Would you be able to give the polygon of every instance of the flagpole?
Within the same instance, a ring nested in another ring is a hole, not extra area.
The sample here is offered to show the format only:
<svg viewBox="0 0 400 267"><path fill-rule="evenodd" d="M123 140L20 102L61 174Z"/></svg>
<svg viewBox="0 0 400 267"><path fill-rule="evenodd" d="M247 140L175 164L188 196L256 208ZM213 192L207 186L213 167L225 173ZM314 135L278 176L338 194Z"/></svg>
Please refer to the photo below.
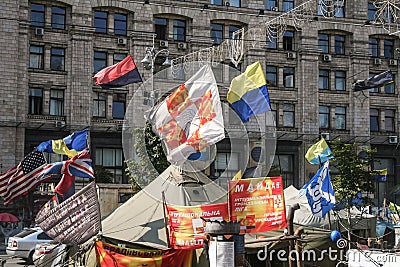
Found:
<svg viewBox="0 0 400 267"><path fill-rule="evenodd" d="M167 247L170 248L170 239L169 239L170 237L168 228L167 223L166 208L165 193L166 192L162 191L163 213L164 219L163 217L164 221L164 225L166 233L166 237Z"/></svg>

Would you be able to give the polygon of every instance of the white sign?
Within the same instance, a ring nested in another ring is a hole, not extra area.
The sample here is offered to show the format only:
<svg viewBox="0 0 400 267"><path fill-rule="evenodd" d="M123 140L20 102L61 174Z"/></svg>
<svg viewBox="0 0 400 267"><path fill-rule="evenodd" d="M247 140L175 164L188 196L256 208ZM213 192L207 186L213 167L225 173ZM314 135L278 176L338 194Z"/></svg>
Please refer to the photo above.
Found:
<svg viewBox="0 0 400 267"><path fill-rule="evenodd" d="M210 267L222 267L220 266L229 267L234 267L234 261L235 257L234 250L234 242L214 241L210 241L209 251Z"/></svg>

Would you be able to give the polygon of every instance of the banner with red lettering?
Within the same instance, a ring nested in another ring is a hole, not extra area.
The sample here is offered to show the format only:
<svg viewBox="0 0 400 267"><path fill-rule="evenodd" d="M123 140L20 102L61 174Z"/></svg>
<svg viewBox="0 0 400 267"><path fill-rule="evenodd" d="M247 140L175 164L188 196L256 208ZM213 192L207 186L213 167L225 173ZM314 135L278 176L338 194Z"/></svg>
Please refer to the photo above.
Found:
<svg viewBox="0 0 400 267"><path fill-rule="evenodd" d="M172 248L179 249L193 249L202 248L203 246L205 222L201 218L208 220L217 220L221 221L223 220L228 221L228 209L226 201L225 203L213 204L197 206L171 206L167 205L167 210L169 219L170 233L170 243Z"/></svg>
<svg viewBox="0 0 400 267"><path fill-rule="evenodd" d="M264 232L287 227L283 190L282 177L253 178L230 181L228 185L231 221L241 221L241 233L253 233Z"/></svg>
<svg viewBox="0 0 400 267"><path fill-rule="evenodd" d="M185 266L192 267L192 250L178 250L170 249L166 250L148 249L138 249L126 248L100 241L96 241L95 246L97 263L99 267L110 267L108 266L119 267L144 266L149 267L164 267Z"/></svg>

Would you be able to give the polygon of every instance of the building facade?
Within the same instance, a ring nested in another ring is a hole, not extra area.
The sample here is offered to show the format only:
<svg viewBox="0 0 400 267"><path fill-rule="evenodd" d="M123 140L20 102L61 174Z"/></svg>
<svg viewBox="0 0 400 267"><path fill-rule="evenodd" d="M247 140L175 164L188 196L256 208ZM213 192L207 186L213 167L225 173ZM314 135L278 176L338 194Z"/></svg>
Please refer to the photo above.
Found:
<svg viewBox="0 0 400 267"><path fill-rule="evenodd" d="M156 59L154 69L149 70L139 64L148 47L168 50L170 60L202 49L218 45L242 27L248 29L273 19L306 2L297 0L233 1L199 1L62 0L58 1L40 0L3 0L0 5L2 23L0 44L2 81L0 115L0 169L2 173L17 163L42 141L62 138L75 131L89 128L92 157L96 165L102 165L113 174L113 183L127 183L121 135L127 106L141 84L135 84L113 89L103 89L93 83L92 78L96 72L123 59L128 54L132 55L144 80L149 79L154 71L158 71L164 58ZM283 35L276 38L261 37L256 48L247 50L236 70L226 61L214 69L218 83L222 85L221 98L224 102L229 81L248 65L258 60L262 63L267 80L273 115L276 125L273 137L276 141L275 157L269 159L273 166L278 166L286 185L301 187L318 168L308 164L304 157L309 146L324 136L327 141L339 139L345 142L354 142L360 147L376 148L377 169L388 168L387 182L377 183L376 204L380 204L386 198L396 201L395 196L390 193L394 186L400 183L399 168L400 153L398 145L399 123L398 56L399 39L397 34L389 34L381 25L373 23L377 10L372 1L352 0L337 8L333 18L322 17L316 4L314 19L303 28L296 28L294 21L288 21ZM229 139L219 143L216 160L207 171L213 177L224 175L229 179L236 169L251 165L253 159L243 158L240 148L229 154L231 148ZM396 83L355 93L351 88L355 80L364 79L389 69L394 75ZM257 146L260 136L249 134L252 146ZM233 162L232 169L223 174L228 161ZM236 128L233 116L228 122L228 127Z"/></svg>

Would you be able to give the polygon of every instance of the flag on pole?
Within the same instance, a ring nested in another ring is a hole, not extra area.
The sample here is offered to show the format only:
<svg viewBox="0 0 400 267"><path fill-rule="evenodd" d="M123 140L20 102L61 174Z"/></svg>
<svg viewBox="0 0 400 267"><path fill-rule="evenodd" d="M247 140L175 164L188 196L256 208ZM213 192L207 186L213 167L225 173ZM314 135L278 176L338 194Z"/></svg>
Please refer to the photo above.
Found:
<svg viewBox="0 0 400 267"><path fill-rule="evenodd" d="M64 154L71 158L75 156L86 148L88 147L87 141L88 135L88 130L83 130L81 131L75 132L68 136L62 139L58 140L49 140L41 143L37 148L38 151L52 153L60 154Z"/></svg>
<svg viewBox="0 0 400 267"><path fill-rule="evenodd" d="M234 78L231 83L227 96L227 100L243 122L247 122L251 116L271 110L270 101L265 77L260 62L258 61L250 65L246 68L245 72Z"/></svg>
<svg viewBox="0 0 400 267"><path fill-rule="evenodd" d="M222 110L217 86L214 75L209 65L205 65L187 81L179 87L163 101L146 113L146 118L152 125L153 131L164 141L167 152L167 158L171 163L179 165L186 161L191 154L202 151L207 147L225 138Z"/></svg>
<svg viewBox="0 0 400 267"><path fill-rule="evenodd" d="M325 140L324 138L320 138L322 139L310 147L307 151L305 157L310 164L320 164L325 162L333 158L332 152Z"/></svg>
<svg viewBox="0 0 400 267"><path fill-rule="evenodd" d="M310 208L314 216L323 218L327 212L334 208L336 202L333 187L330 180L329 169L329 161L326 161L311 180L303 186L299 193L300 196L306 194Z"/></svg>
<svg viewBox="0 0 400 267"><path fill-rule="evenodd" d="M392 72L389 70L373 76L369 78L364 80L360 80L356 81L357 82L353 84L353 90L355 91L359 91L373 88L380 87L389 83L390 83L394 82L394 78Z"/></svg>
<svg viewBox="0 0 400 267"><path fill-rule="evenodd" d="M5 205L7 205L22 197L27 194L48 178L44 177L38 180L37 176L42 172L43 168L46 164L46 162L42 152L35 150L29 154L18 164L10 169L5 173L0 175L0 195L3 199Z"/></svg>
<svg viewBox="0 0 400 267"><path fill-rule="evenodd" d="M129 84L134 83L142 82L142 79L139 73L135 63L131 55L128 55L126 58L116 64L105 68L99 71L93 78L96 84L100 86L105 89L112 88L121 87Z"/></svg>
<svg viewBox="0 0 400 267"><path fill-rule="evenodd" d="M386 182L387 178L387 168L380 170L375 170L371 173L374 175L372 175L375 180L381 182Z"/></svg>

